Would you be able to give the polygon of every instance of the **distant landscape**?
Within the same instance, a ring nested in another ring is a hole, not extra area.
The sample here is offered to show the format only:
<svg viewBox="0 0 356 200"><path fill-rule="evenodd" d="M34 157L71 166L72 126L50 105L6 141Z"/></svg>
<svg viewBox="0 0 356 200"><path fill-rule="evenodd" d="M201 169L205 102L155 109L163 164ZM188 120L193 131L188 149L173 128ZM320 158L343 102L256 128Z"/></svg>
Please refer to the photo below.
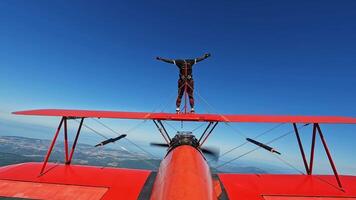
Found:
<svg viewBox="0 0 356 200"><path fill-rule="evenodd" d="M141 169L157 170L161 160L157 159L152 159L147 155L143 153L130 153L126 151L118 149L112 149L107 147L103 148L96 148L91 145L79 143L76 148L72 162L74 164L99 166L128 168ZM0 166L28 162L42 162L51 141L42 139L38 139L15 136L0 136ZM222 169L219 170L225 172L246 173L267 173L269 172L256 167L246 166L227 165ZM63 163L64 159L64 146L63 142L58 142L54 148L50 158L50 162L54 162ZM213 168L211 168L213 172L217 171Z"/></svg>
<svg viewBox="0 0 356 200"><path fill-rule="evenodd" d="M131 154L126 151L122 150L98 147L98 148L85 144L78 144L75 151L72 162L74 164L87 165L128 168L145 169L153 169L157 166L159 166L160 160L149 159L148 155L137 153ZM13 136L0 136L0 166L2 166L26 162L42 162L51 141L47 140ZM49 161L63 163L64 159L64 146L63 142L58 142L54 148Z"/></svg>

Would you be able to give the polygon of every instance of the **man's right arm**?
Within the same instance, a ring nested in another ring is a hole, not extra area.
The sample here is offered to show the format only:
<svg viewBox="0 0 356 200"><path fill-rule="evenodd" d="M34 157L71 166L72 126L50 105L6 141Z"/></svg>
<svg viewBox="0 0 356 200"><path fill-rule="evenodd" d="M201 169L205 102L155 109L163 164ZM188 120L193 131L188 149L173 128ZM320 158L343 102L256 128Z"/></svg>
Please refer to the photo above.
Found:
<svg viewBox="0 0 356 200"><path fill-rule="evenodd" d="M173 59L167 59L160 57L156 57L157 61L158 60L172 64L175 64L175 60Z"/></svg>

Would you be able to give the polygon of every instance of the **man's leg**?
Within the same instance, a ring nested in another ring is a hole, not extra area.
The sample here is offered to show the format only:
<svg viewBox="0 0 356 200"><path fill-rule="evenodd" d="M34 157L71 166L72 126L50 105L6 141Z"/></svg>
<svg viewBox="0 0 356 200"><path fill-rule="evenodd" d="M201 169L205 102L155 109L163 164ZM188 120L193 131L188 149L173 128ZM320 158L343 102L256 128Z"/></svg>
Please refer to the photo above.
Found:
<svg viewBox="0 0 356 200"><path fill-rule="evenodd" d="M176 111L179 112L180 110L180 106L182 97L184 93L184 81L180 79L178 81L178 94L176 102Z"/></svg>
<svg viewBox="0 0 356 200"><path fill-rule="evenodd" d="M194 80L192 79L187 82L188 84L187 92L189 97L189 100L191 108L191 112L192 112L196 111L194 109L194 95L193 97L194 89Z"/></svg>

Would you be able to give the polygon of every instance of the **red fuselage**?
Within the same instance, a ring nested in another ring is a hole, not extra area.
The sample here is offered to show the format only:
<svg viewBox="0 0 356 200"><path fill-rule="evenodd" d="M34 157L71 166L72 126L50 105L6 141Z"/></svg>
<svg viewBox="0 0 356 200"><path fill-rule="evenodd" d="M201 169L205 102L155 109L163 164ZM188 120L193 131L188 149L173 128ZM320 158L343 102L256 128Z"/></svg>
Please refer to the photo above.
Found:
<svg viewBox="0 0 356 200"><path fill-rule="evenodd" d="M162 161L152 190L151 200L181 199L190 200L197 200L201 199L208 200L212 200L217 199L213 186L213 182L209 167L202 154L194 147L187 145L183 145L173 149Z"/></svg>

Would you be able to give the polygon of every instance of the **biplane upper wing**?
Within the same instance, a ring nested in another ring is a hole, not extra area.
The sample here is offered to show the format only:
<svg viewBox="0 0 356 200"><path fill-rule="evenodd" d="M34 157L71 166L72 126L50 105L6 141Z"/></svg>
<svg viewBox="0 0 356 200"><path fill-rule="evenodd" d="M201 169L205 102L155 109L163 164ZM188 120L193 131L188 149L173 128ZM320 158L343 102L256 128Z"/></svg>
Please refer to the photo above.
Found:
<svg viewBox="0 0 356 200"><path fill-rule="evenodd" d="M124 119L161 120L184 121L204 121L211 122L209 121L220 122L239 122L262 123L331 123L335 124L339 123L346 124L356 124L356 118L349 117L329 116L298 116L276 115L250 115L206 114L199 114L191 113L185 114L167 113L133 112L111 111L83 110L50 109L41 109L39 110L35 110L21 111L15 112L12 114L23 115L52 116L68 117L89 118L113 118Z"/></svg>
<svg viewBox="0 0 356 200"><path fill-rule="evenodd" d="M23 115L53 116L62 117L51 147L55 142L63 121L66 135L66 120L72 118L96 118L107 118L153 120L193 121L210 122L240 122L263 123L293 123L304 162L307 175L279 175L257 174L217 174L220 187L215 187L215 194L224 193L228 199L247 200L304 200L308 199L321 200L356 200L356 176L339 176L337 172L319 125L324 123L341 124L356 124L356 118L350 117L326 116L288 116L266 115L231 115L209 114L186 114L164 113L134 112L106 111L80 110L46 109L14 112L14 114ZM117 169L87 166L48 163L46 168L47 159L50 154L51 146L43 163L30 163L8 166L0 168L0 189L6 189L0 191L0 196L6 196L26 198L26 194L31 194L31 197L39 199L74 199L106 199L149 199L156 173L148 170ZM312 175L312 164L316 133L319 134L335 175ZM313 123L313 135L311 163L307 163L300 140L296 123ZM2 194L6 191L10 194Z"/></svg>

